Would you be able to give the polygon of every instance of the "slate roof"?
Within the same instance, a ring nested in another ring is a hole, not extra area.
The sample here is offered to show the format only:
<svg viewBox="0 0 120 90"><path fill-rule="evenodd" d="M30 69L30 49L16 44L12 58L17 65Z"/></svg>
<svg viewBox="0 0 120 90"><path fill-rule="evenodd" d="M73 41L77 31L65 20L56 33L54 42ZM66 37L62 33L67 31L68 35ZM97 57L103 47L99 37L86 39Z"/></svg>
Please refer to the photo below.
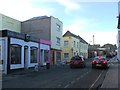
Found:
<svg viewBox="0 0 120 90"><path fill-rule="evenodd" d="M46 16L36 16L38 17L34 17L30 19L27 20L36 20L48 18L50 17Z"/></svg>
<svg viewBox="0 0 120 90"><path fill-rule="evenodd" d="M63 37L70 36L80 39L80 42L87 44L88 44L85 40L78 35L76 35L72 33L69 31L67 31L63 36Z"/></svg>

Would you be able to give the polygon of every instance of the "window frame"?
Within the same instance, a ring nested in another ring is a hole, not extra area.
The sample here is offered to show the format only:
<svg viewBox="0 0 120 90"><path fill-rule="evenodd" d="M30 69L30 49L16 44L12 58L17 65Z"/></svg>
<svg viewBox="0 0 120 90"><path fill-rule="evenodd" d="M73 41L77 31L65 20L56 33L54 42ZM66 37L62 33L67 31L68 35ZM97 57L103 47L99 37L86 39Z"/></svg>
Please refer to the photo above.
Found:
<svg viewBox="0 0 120 90"><path fill-rule="evenodd" d="M38 48L34 46L31 46L30 48L30 63L37 63L38 61L38 52ZM34 54L37 56L32 56L31 54L32 54L31 48L33 50L37 50L36 52L32 52L37 54ZM33 60L33 58L34 58L34 59ZM37 60L34 60L35 59Z"/></svg>
<svg viewBox="0 0 120 90"><path fill-rule="evenodd" d="M64 53L64 58L67 59L69 58L69 53ZM66 55L65 54L67 54L67 58Z"/></svg>
<svg viewBox="0 0 120 90"><path fill-rule="evenodd" d="M22 63L21 58L22 60L22 46L18 44L10 44L10 64L21 64ZM17 51L13 49L15 51L13 52L14 58L12 55L12 48L14 47L20 47L20 52ZM18 54L19 52L19 56ZM17 52L17 53L16 54L16 52ZM13 57L13 58L12 59L12 57Z"/></svg>
<svg viewBox="0 0 120 90"><path fill-rule="evenodd" d="M61 38L57 37L56 38L56 44L60 46L61 46Z"/></svg>
<svg viewBox="0 0 120 90"><path fill-rule="evenodd" d="M61 26L60 25L56 23L56 30L59 31L60 31Z"/></svg>
<svg viewBox="0 0 120 90"><path fill-rule="evenodd" d="M64 46L68 46L69 45L69 41L64 41Z"/></svg>

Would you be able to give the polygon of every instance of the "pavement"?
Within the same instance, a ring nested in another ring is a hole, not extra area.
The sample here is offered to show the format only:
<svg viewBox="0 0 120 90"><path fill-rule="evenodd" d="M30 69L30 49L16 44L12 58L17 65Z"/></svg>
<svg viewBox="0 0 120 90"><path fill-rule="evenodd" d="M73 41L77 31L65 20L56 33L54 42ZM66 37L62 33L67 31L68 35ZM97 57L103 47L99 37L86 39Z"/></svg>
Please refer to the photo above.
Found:
<svg viewBox="0 0 120 90"><path fill-rule="evenodd" d="M50 70L46 68L46 66L43 67L41 67L40 66L39 71L35 71L35 69L33 68L25 69L15 70L11 72L12 73L5 75L7 74L0 74L0 81L6 81L14 78L23 77L26 75L33 73L36 73L41 72L46 70ZM60 65L52 65L51 64L50 69L53 69L57 67L60 67Z"/></svg>
<svg viewBox="0 0 120 90"><path fill-rule="evenodd" d="M101 86L101 88L110 89L114 89L117 90L115 89L120 90L120 75L119 77L120 71L119 69L120 65L120 61L117 60L117 57L115 57L109 60L110 66L107 72L104 80Z"/></svg>

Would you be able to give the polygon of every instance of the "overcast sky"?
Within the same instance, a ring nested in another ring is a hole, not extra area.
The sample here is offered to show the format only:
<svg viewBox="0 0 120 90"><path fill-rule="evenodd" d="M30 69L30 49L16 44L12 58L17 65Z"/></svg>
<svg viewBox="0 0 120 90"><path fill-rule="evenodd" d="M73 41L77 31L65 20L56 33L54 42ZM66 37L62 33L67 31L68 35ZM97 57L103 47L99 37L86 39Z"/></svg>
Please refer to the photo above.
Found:
<svg viewBox="0 0 120 90"><path fill-rule="evenodd" d="M118 1L120 0L0 0L0 13L18 20L20 21L24 21L33 17L45 15L49 16L53 16L57 18L61 21L63 22L63 34L68 30L73 33L80 36L88 42L88 43L93 44L93 34L95 37L95 44L99 44L102 45L108 43L112 44L116 44L117 42L117 20L116 16L118 15Z"/></svg>

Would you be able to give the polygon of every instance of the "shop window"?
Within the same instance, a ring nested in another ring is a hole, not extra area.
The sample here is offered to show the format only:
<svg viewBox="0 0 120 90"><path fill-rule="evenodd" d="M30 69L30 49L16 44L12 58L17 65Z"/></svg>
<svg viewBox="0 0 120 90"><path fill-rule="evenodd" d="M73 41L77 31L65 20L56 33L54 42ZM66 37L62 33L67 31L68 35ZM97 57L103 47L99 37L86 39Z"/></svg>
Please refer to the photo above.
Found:
<svg viewBox="0 0 120 90"><path fill-rule="evenodd" d="M39 50L35 47L31 47L30 53L31 51L30 59L30 63L37 63L38 51Z"/></svg>
<svg viewBox="0 0 120 90"><path fill-rule="evenodd" d="M49 52L50 51L46 50L44 52L44 62L47 62L49 59Z"/></svg>
<svg viewBox="0 0 120 90"><path fill-rule="evenodd" d="M61 52L57 52L56 56L57 60L61 60Z"/></svg>
<svg viewBox="0 0 120 90"><path fill-rule="evenodd" d="M21 47L23 46L17 45L11 45L10 48L10 52L11 58L10 56L11 64L21 64Z"/></svg>

